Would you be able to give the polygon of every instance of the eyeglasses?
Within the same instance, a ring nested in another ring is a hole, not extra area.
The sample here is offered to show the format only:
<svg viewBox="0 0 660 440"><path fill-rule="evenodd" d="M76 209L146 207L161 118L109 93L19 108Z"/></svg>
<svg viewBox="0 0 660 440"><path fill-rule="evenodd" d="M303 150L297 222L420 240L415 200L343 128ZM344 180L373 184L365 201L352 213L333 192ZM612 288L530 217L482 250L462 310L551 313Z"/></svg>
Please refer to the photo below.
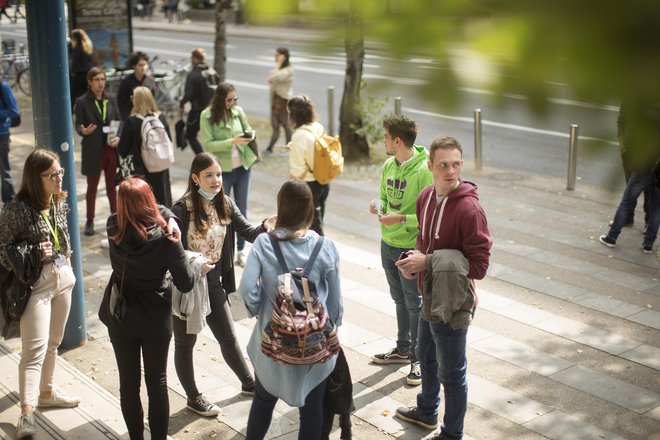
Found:
<svg viewBox="0 0 660 440"><path fill-rule="evenodd" d="M235 98L228 98L227 97L226 102L230 103L228 102L237 102L239 98L237 97L233 97Z"/></svg>
<svg viewBox="0 0 660 440"><path fill-rule="evenodd" d="M42 174L40 175L42 178L45 177L49 178L52 182L56 181L59 176L60 179L63 178L66 169L62 168L60 170L56 171L46 174Z"/></svg>

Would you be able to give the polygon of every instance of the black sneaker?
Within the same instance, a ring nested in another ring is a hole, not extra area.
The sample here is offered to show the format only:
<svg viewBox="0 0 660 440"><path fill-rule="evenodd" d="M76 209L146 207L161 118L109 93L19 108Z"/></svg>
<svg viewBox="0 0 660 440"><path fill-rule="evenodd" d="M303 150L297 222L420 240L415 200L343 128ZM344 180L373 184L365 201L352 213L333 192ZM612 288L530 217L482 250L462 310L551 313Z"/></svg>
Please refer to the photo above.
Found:
<svg viewBox="0 0 660 440"><path fill-rule="evenodd" d="M419 415L416 407L401 407L397 409L395 414L397 418L413 423L426 429L431 430L436 429L438 425L437 419L429 421L423 420Z"/></svg>
<svg viewBox="0 0 660 440"><path fill-rule="evenodd" d="M95 234L93 220L87 220L86 225L85 223L84 234L86 236L92 236Z"/></svg>
<svg viewBox="0 0 660 440"><path fill-rule="evenodd" d="M420 363L416 361L411 363L411 369L406 379L406 382L408 385L415 386L421 385L421 374Z"/></svg>
<svg viewBox="0 0 660 440"><path fill-rule="evenodd" d="M253 396L255 392L255 384L254 380L249 383L245 384L242 384L241 389L241 394L248 396Z"/></svg>
<svg viewBox="0 0 660 440"><path fill-rule="evenodd" d="M611 238L607 235L601 235L599 238L600 243L608 247L612 248L616 247L616 240L615 240Z"/></svg>
<svg viewBox="0 0 660 440"><path fill-rule="evenodd" d="M219 408L215 404L211 403L201 394L196 397L197 398L187 400L187 408L198 414L202 416L209 417L216 417L219 413Z"/></svg>
<svg viewBox="0 0 660 440"><path fill-rule="evenodd" d="M653 246L648 246L643 244L642 247L642 252L646 254L652 254L653 252Z"/></svg>
<svg viewBox="0 0 660 440"><path fill-rule="evenodd" d="M376 354L371 357L372 361L377 364L407 364L411 362L411 357L410 352L400 352L395 348L386 353Z"/></svg>

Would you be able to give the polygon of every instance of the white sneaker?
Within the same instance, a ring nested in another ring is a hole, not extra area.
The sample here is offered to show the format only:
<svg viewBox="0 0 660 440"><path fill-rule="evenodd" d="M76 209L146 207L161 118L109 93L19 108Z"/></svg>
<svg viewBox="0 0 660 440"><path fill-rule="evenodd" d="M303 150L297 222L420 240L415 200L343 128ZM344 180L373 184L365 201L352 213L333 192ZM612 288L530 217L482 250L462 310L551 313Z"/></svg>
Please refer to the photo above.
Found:
<svg viewBox="0 0 660 440"><path fill-rule="evenodd" d="M241 267L244 267L245 265L247 253L245 250L241 250L243 251L239 251L236 255L236 264Z"/></svg>
<svg viewBox="0 0 660 440"><path fill-rule="evenodd" d="M100 244L102 249L109 249L109 242L107 238L103 239L102 239Z"/></svg>
<svg viewBox="0 0 660 440"><path fill-rule="evenodd" d="M17 424L16 431L16 438L19 439L35 435L35 423L33 413L24 412L21 415Z"/></svg>
<svg viewBox="0 0 660 440"><path fill-rule="evenodd" d="M73 408L78 406L80 402L80 399L70 397L58 391L53 390L50 398L43 398L39 395L38 402L38 407L50 407L69 408Z"/></svg>

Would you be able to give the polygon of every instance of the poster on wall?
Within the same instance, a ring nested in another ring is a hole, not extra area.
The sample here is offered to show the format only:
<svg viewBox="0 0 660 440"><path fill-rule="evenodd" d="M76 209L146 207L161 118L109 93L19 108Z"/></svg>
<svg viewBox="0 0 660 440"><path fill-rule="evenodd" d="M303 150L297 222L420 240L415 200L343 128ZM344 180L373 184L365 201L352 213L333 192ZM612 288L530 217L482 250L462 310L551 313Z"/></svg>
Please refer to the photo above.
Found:
<svg viewBox="0 0 660 440"><path fill-rule="evenodd" d="M78 28L85 30L92 41L94 47L93 58L94 63L107 69L125 67L127 58L132 51L131 13L130 0L69 0L70 10L70 30Z"/></svg>

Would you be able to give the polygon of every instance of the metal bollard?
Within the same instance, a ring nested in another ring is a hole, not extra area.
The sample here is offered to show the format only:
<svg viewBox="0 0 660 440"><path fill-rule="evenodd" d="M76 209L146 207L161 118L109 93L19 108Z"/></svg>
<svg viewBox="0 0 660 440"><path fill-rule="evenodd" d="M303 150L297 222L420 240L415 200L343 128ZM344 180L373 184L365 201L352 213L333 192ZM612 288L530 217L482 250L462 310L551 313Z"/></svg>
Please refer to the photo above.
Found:
<svg viewBox="0 0 660 440"><path fill-rule="evenodd" d="M327 133L332 136L334 133L334 86L329 86L327 89L328 111L328 116Z"/></svg>
<svg viewBox="0 0 660 440"><path fill-rule="evenodd" d="M482 170L482 128L481 113L481 109L475 109L474 114L474 143L475 165L475 170Z"/></svg>
<svg viewBox="0 0 660 440"><path fill-rule="evenodd" d="M396 97L394 101L394 114L398 116L400 116L402 113L402 98L400 97Z"/></svg>
<svg viewBox="0 0 660 440"><path fill-rule="evenodd" d="M567 190L575 190L576 178L577 157L578 139L578 124L571 124L570 132L569 145L569 152L567 186Z"/></svg>

